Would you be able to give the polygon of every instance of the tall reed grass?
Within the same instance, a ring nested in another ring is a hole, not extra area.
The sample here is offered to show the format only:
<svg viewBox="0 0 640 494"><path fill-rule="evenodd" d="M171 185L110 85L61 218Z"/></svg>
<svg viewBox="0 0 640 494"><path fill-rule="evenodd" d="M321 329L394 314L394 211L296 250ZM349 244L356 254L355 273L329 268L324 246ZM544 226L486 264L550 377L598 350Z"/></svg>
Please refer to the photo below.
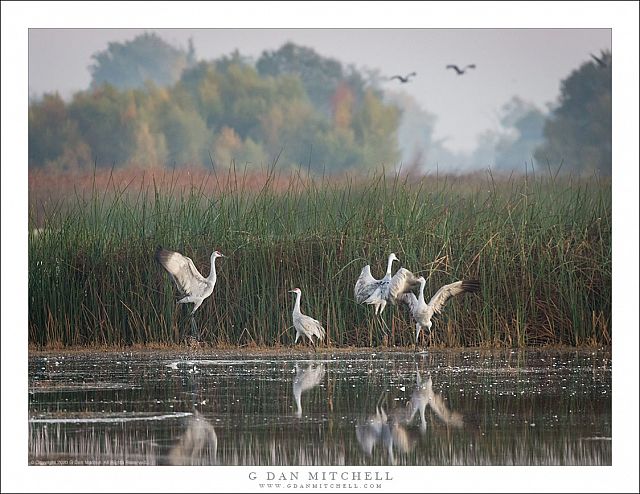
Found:
<svg viewBox="0 0 640 494"><path fill-rule="evenodd" d="M427 279L427 297L445 283L468 277L479 278L482 292L450 300L445 312L436 318L430 344L444 346L523 346L549 344L592 345L611 344L611 181L538 176L402 176L344 177L338 180L295 173L285 176L269 168L258 183L252 175L231 170L228 174L201 173L185 183L181 174L157 172L134 184L111 174L105 183L69 191L61 197L31 197L29 249L29 343L38 346L73 345L124 345L138 343L178 344L189 327L188 307L176 304L176 291L153 257L157 245L187 254L206 277L211 253L216 248L228 256L217 261L218 281L213 295L203 303L196 316L203 340L215 345L288 345L294 341L291 316L294 300L288 289L302 288L302 311L324 322L329 345L402 346L413 344L413 324L407 309L389 306L385 314L389 332L383 332L370 307L355 304L352 288L364 264L371 264L374 277L382 277L388 253L395 252L405 267Z"/></svg>

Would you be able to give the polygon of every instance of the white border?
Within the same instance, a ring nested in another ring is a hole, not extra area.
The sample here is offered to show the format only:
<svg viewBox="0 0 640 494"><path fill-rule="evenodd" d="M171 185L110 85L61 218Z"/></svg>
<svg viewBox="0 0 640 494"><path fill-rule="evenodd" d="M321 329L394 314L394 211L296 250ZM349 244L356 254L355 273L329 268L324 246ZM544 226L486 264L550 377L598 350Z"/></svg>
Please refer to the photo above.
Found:
<svg viewBox="0 0 640 494"><path fill-rule="evenodd" d="M613 110L614 126L613 149L614 307L613 322L617 333L614 339L613 377L614 381L613 467L491 467L402 467L388 492L417 491L519 492L523 491L638 492L638 72L638 2L260 2L2 2L2 284L2 491L80 492L88 489L94 492L157 491L241 491L253 488L243 478L253 467L186 468L84 467L27 467L26 339L27 291L26 267L27 121L27 28L32 27L145 27L161 28L266 27L318 28L325 27L408 27L564 28L572 27L613 28Z"/></svg>

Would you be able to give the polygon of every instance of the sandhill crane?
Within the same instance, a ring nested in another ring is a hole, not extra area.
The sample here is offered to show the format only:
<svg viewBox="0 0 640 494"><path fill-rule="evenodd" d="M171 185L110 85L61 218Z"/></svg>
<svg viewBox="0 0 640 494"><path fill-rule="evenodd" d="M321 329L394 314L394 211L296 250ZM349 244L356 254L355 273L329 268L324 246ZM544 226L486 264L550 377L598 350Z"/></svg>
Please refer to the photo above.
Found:
<svg viewBox="0 0 640 494"><path fill-rule="evenodd" d="M401 83L405 83L409 82L410 78L417 75L415 71L404 76L400 75L396 75L392 76L389 80L398 79Z"/></svg>
<svg viewBox="0 0 640 494"><path fill-rule="evenodd" d="M323 363L319 363L317 366L311 363L304 369L300 368L298 362L295 363L295 370L296 374L293 381L293 393L297 408L296 415L299 419L302 415L301 394L320 384L324 378L325 372L325 367Z"/></svg>
<svg viewBox="0 0 640 494"><path fill-rule="evenodd" d="M434 313L441 313L446 301L450 298L468 292L478 292L480 287L478 280L463 280L442 286L431 299L429 303L425 303L424 292L426 281L424 277L420 277L418 280L420 284L419 297L410 292L402 293L396 298L409 306L413 318L416 322L416 339L415 343L417 348L418 339L421 329L429 333L432 325L431 319Z"/></svg>
<svg viewBox="0 0 640 494"><path fill-rule="evenodd" d="M177 252L158 247L155 254L156 259L168 273L183 297L176 302L180 304L191 303L195 304L191 313L192 330L195 334L195 325L194 314L204 300L212 294L217 278L215 266L215 260L220 257L226 257L216 249L211 255L211 266L209 276L205 278L197 269L191 259Z"/></svg>
<svg viewBox="0 0 640 494"><path fill-rule="evenodd" d="M296 294L296 299L292 315L293 315L293 321L296 332L295 344L301 335L305 336L310 340L313 346L313 335L320 340L325 339L325 331L322 325L319 321L301 313L300 308L301 292L300 288L296 288L288 292Z"/></svg>
<svg viewBox="0 0 640 494"><path fill-rule="evenodd" d="M384 277L379 280L375 279L371 274L370 265L366 265L362 270L360 275L355 284L354 293L356 301L360 304L364 303L374 305L376 315L381 315L385 308L388 302L395 303L397 295L414 287L418 286L417 278L409 271L404 268L400 268L392 278L391 273L393 260L400 262L395 253L391 253L388 258L387 269Z"/></svg>
<svg viewBox="0 0 640 494"><path fill-rule="evenodd" d="M454 69L458 76L459 75L463 75L467 70L468 69L475 69L477 65L473 64L469 64L465 66L465 67L461 69L456 65L454 64L450 64L445 67L448 69Z"/></svg>

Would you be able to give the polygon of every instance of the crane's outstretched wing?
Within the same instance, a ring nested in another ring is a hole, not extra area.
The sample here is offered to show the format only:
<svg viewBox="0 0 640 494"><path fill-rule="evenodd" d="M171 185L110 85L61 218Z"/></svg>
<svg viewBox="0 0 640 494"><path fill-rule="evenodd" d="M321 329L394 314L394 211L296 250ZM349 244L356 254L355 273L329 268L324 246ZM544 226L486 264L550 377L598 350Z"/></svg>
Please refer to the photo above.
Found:
<svg viewBox="0 0 640 494"><path fill-rule="evenodd" d="M452 297L467 292L478 292L480 287L478 280L463 280L442 286L431 299L428 304L433 308L434 312L439 313L441 312L447 300Z"/></svg>
<svg viewBox="0 0 640 494"><path fill-rule="evenodd" d="M186 295L199 295L204 292L207 286L206 280L199 272L190 258L182 255L182 254L159 247L156 252L155 256L157 260L170 275L179 290Z"/></svg>
<svg viewBox="0 0 640 494"><path fill-rule="evenodd" d="M417 277L410 271L404 268L400 268L391 279L389 286L389 301L393 304L395 304L401 294L420 288L420 283ZM403 302L408 303L404 299Z"/></svg>
<svg viewBox="0 0 640 494"><path fill-rule="evenodd" d="M418 307L418 302L417 298L413 292L409 292L407 293L403 293L398 296L397 299L398 302L404 303L408 306L411 313L414 314Z"/></svg>
<svg viewBox="0 0 640 494"><path fill-rule="evenodd" d="M377 287L380 282L371 276L370 265L366 265L362 270L360 275L355 285L354 292L355 298L358 303L363 303L370 297Z"/></svg>

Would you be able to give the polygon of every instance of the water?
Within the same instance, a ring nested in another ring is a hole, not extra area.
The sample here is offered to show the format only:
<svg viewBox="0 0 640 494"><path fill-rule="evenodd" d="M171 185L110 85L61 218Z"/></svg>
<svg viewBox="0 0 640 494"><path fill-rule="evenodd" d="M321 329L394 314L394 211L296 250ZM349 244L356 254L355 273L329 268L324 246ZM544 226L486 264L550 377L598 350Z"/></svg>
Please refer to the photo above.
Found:
<svg viewBox="0 0 640 494"><path fill-rule="evenodd" d="M357 353L348 352L269 355L256 353L210 352L196 351L180 353L156 352L38 354L29 357L29 464L124 465L611 465L611 351L430 351L426 353L379 352Z"/></svg>

